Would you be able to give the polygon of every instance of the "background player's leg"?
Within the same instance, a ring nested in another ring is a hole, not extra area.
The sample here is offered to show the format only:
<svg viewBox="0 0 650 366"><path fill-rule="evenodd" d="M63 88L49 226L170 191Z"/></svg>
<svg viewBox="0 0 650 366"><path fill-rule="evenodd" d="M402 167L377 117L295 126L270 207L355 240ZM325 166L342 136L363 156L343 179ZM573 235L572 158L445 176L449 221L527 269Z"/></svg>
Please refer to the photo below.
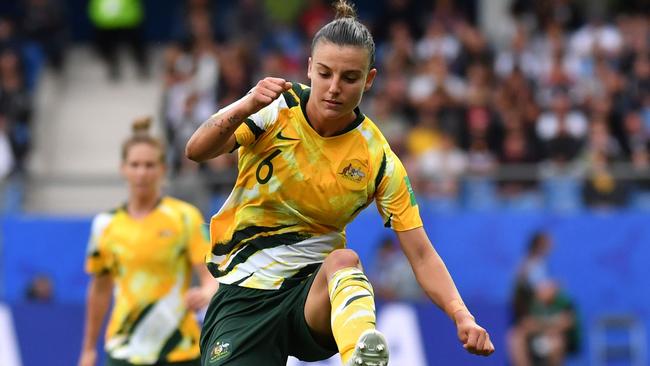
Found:
<svg viewBox="0 0 650 366"><path fill-rule="evenodd" d="M317 338L324 338L333 335L344 363L348 362L353 352L360 335L366 330L375 328L375 316L374 295L370 283L360 268L360 261L354 250L342 249L333 252L327 257L312 284L305 306L305 319Z"/></svg>

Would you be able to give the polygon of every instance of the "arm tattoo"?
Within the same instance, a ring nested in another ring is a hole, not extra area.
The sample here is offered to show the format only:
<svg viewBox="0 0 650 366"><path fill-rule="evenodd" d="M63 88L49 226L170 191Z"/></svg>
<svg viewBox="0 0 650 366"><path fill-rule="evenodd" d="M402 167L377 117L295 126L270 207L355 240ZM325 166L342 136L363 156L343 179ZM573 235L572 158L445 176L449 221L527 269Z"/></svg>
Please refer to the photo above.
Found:
<svg viewBox="0 0 650 366"><path fill-rule="evenodd" d="M215 115L210 118L203 124L203 128L219 128L220 134L224 134L226 129L227 130L233 127L243 119L238 115L236 114L231 116L226 119L221 119L217 120Z"/></svg>

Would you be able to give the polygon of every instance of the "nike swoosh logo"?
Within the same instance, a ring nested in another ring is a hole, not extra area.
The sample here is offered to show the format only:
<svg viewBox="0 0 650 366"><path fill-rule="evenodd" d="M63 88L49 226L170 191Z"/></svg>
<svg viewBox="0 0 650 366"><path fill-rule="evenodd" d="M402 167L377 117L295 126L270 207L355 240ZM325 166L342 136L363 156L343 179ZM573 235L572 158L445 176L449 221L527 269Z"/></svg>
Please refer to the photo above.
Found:
<svg viewBox="0 0 650 366"><path fill-rule="evenodd" d="M281 140L286 140L297 141L300 140L296 138L292 138L286 137L282 135L282 131L280 131L276 136L277 138Z"/></svg>

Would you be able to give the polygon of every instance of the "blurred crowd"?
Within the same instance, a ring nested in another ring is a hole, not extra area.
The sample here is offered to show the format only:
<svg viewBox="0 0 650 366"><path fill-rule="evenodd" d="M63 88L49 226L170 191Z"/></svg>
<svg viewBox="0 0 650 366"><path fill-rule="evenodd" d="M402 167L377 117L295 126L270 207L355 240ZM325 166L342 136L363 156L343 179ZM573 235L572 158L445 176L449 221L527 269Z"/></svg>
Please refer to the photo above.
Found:
<svg viewBox="0 0 650 366"><path fill-rule="evenodd" d="M377 124L407 167L415 190L433 207L475 209L498 207L569 209L588 207L650 206L650 18L642 0L617 3L558 0L512 0L499 37L479 25L480 1L356 0L361 20L369 26L376 40L378 76L372 89L364 96L361 110ZM237 173L234 153L198 167L184 158L183 150L188 137L207 117L245 94L261 77L278 76L307 84L306 69L313 33L333 17L329 0L238 0L185 0L165 4L174 7L162 58L164 91L160 115L171 151L170 162L174 182L181 186L188 181L211 197L229 192ZM64 51L68 33L63 0L24 0L0 4L0 178L23 169L31 141L32 98L39 71L46 63L59 72L64 66ZM90 1L89 14L98 48L109 65L109 78L120 78L113 59L115 40L130 41L143 78L148 76L146 49L140 41L146 20L147 2L131 0L120 21L126 30L115 32L115 24L101 15L102 0Z"/></svg>
<svg viewBox="0 0 650 366"><path fill-rule="evenodd" d="M61 72L64 64L64 53L67 36L67 29L64 10L61 2L57 0L21 0L23 1L0 2L0 183L12 173L24 174L26 158L32 143L32 132L31 124L34 113L33 97L40 70L48 64L55 72Z"/></svg>
<svg viewBox="0 0 650 366"><path fill-rule="evenodd" d="M565 0L514 1L509 10L512 24L507 42L490 41L476 24L476 2L388 0L381 2L356 2L363 21L372 29L377 45L377 80L364 98L362 110L379 126L408 169L416 192L442 207L481 207L502 203L524 206L547 204L570 208L584 205L606 207L625 205L649 187L650 79L650 27L648 14L629 9L618 13L590 11ZM237 173L235 156L221 157L200 168L183 158L184 145L191 133L211 114L245 94L263 76L280 76L307 84L306 64L313 32L333 17L328 0L278 2L246 0L230 4L200 0L188 0L179 9L174 27L174 42L164 51L165 89L162 114L173 153L172 161L175 174L182 176L199 172L209 180L211 192L228 192Z"/></svg>

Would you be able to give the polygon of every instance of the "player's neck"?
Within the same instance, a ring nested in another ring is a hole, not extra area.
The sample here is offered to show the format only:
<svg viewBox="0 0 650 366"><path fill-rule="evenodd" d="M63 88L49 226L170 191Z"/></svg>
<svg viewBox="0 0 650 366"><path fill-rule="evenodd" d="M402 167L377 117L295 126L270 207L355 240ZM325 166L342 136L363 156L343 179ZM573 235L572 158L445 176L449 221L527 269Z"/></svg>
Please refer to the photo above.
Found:
<svg viewBox="0 0 650 366"><path fill-rule="evenodd" d="M129 198L127 205L127 211L131 217L138 219L142 218L147 215L154 210L158 203L160 199L160 193L156 191L150 194L132 195Z"/></svg>
<svg viewBox="0 0 650 366"><path fill-rule="evenodd" d="M354 111L344 117L336 119L325 119L319 112L315 105L315 104L308 102L307 103L305 112L313 129L322 137L330 137L335 135L347 128L356 118Z"/></svg>

